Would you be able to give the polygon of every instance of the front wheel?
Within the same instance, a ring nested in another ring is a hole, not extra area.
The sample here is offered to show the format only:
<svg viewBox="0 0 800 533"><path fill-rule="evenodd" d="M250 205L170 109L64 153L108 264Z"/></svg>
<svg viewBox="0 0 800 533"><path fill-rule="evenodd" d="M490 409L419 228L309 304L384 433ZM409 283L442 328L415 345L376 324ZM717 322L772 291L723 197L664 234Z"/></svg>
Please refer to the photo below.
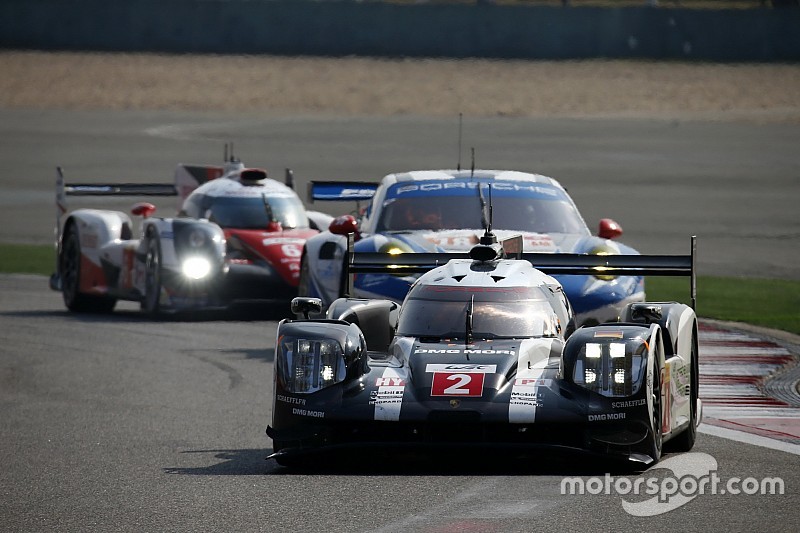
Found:
<svg viewBox="0 0 800 533"><path fill-rule="evenodd" d="M304 252L301 257L300 271L298 285L298 296L309 296L310 285L309 275L310 277L309 267L307 259L305 252Z"/></svg>
<svg viewBox="0 0 800 533"><path fill-rule="evenodd" d="M62 285L62 294L65 305L69 310L74 312L107 313L113 310L117 300L107 297L90 295L80 292L82 255L78 230L74 224L70 224L66 229L63 239L61 253L59 257L59 269Z"/></svg>
<svg viewBox="0 0 800 533"><path fill-rule="evenodd" d="M141 304L141 310L152 317L157 316L160 310L160 300L162 288L161 273L161 252L160 243L157 236L153 232L149 232L147 240L145 263L145 294Z"/></svg>
<svg viewBox="0 0 800 533"><path fill-rule="evenodd" d="M697 328L695 326L692 337L690 376L690 421L689 426L681 433L673 439L669 441L668 445L669 451L683 452L687 452L691 450L695 444L698 420L699 377L698 342Z"/></svg>
<svg viewBox="0 0 800 533"><path fill-rule="evenodd" d="M654 367L652 387L652 400L653 408L652 412L651 429L652 439L650 448L650 455L653 460L653 464L657 463L661 457L663 446L662 419L663 416L661 390L662 377L661 373L663 369L658 368L658 362L654 359Z"/></svg>

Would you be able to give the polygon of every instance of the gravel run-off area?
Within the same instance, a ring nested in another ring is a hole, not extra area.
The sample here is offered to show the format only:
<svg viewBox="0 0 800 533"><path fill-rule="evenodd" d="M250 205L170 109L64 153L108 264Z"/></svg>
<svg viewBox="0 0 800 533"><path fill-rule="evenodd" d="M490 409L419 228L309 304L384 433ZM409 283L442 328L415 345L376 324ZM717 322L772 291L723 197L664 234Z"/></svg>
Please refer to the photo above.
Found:
<svg viewBox="0 0 800 533"><path fill-rule="evenodd" d="M0 51L0 109L104 109L256 112L283 115L377 116L407 115L438 116L577 117L639 117L800 123L800 64L733 64L606 60L565 61L406 59L141 54L16 51Z"/></svg>

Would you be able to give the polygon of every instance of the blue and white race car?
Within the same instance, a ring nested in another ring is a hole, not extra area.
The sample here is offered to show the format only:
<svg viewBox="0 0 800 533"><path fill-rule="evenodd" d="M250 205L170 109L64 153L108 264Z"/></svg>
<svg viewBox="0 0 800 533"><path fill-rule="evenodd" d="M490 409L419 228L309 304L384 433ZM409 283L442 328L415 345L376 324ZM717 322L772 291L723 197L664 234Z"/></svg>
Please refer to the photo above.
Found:
<svg viewBox="0 0 800 533"><path fill-rule="evenodd" d="M346 246L345 234L356 233L355 252L384 252L388 254L446 252L468 252L478 241L485 228L481 206L491 201L493 218L492 229L499 239L521 234L525 253L561 253L607 255L625 255L638 254L636 250L613 240L622 234L622 228L611 219L601 219L596 237L591 233L570 196L557 180L542 175L513 171L489 170L440 170L398 173L385 176L379 184L352 182L311 182L310 200L371 201L359 220L348 214L333 220L328 230L308 239L303 250L298 295L321 298L324 308L345 293L341 265ZM598 270L596 275L555 276L563 287L574 309L577 325L591 325L616 320L627 304L644 301L644 278L639 275L610 276ZM418 275L393 275L365 273L357 275L353 283L351 297L388 299L401 302Z"/></svg>

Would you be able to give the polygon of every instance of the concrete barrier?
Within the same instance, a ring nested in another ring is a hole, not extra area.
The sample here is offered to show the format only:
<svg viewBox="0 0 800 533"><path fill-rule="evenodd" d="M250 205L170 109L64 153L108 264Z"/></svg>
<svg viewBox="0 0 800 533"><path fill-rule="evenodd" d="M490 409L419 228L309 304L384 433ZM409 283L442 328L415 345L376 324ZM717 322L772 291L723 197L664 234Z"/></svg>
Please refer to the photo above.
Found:
<svg viewBox="0 0 800 533"><path fill-rule="evenodd" d="M468 4L399 4L378 2L283 0L0 0L0 47L59 50L138 51L188 53L463 57L554 59L599 58L640 58L730 61L800 61L800 9L746 9L706 10L650 7L622 7L618 8Z"/></svg>

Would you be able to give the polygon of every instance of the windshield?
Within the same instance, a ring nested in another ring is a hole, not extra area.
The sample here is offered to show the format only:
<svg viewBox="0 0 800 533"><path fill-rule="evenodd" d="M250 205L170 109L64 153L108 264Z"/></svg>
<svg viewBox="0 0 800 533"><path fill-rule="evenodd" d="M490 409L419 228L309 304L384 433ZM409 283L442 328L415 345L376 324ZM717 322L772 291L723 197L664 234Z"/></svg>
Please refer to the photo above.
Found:
<svg viewBox="0 0 800 533"><path fill-rule="evenodd" d="M388 191L377 226L378 231L465 229L482 229L480 201L476 189L445 190L434 193L421 191L406 194L401 187L394 187ZM549 186L537 185L537 191L495 191L494 186L492 195L493 217L492 225L494 229L546 233L586 234L588 230L576 209L561 190ZM488 198L484 188L484 197Z"/></svg>
<svg viewBox="0 0 800 533"><path fill-rule="evenodd" d="M525 338L532 337L555 336L557 323L555 316L548 302L541 299L525 299L503 298L498 302L495 293L484 293L478 292L468 295L463 290L455 293L440 295L445 297L434 299L409 297L402 305L397 334L414 337L431 337L439 339L466 339L468 309L472 306L472 335L474 339Z"/></svg>
<svg viewBox="0 0 800 533"><path fill-rule="evenodd" d="M271 196L266 198L268 208L264 202L264 197L220 197L214 198L208 219L225 228L248 229L261 229L266 228L270 221L278 221L285 228L309 228L309 222L303 206L297 197L291 196Z"/></svg>

